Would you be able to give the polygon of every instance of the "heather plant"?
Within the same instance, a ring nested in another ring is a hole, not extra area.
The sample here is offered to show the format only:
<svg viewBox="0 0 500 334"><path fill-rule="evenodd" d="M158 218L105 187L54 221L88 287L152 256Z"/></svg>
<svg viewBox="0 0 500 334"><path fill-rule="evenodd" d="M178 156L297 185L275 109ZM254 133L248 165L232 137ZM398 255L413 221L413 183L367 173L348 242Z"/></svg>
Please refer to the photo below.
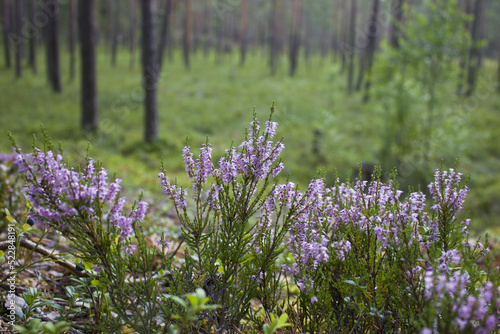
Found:
<svg viewBox="0 0 500 334"><path fill-rule="evenodd" d="M175 242L162 236L154 245L147 244L141 225L146 218L147 203L140 200L129 206L120 194L120 180L108 181L107 172L91 159L80 169L71 168L50 148L23 155L19 150L14 161L27 182L26 194L30 207L29 217L41 228L56 230L71 241L72 255L83 262L89 279L80 279L82 295L69 288L74 298L87 298L94 329L116 332L127 326L141 333L170 332L245 332L262 328L265 332L288 331L287 319L303 332L444 333L458 332L486 333L496 330L500 307L498 272L492 266L492 257L487 247L469 240L467 219L463 220L460 215L468 189L462 175L453 169L437 169L427 193L412 190L404 197L393 177L386 183L381 182L379 170L370 182L359 179L342 183L338 178L330 188L323 178L313 179L303 192L290 180L280 184L276 178L285 166L279 159L284 146L282 141L274 141L277 125L270 117L263 127L254 115L243 141L238 147L231 146L217 162L213 160L211 143L202 144L197 157L188 145L183 151L186 173L192 184L189 190L179 186L162 167L159 178L164 194L172 202L181 226L182 236ZM484 259L484 266L478 266L479 259ZM177 257L180 248L183 254L181 260Z"/></svg>

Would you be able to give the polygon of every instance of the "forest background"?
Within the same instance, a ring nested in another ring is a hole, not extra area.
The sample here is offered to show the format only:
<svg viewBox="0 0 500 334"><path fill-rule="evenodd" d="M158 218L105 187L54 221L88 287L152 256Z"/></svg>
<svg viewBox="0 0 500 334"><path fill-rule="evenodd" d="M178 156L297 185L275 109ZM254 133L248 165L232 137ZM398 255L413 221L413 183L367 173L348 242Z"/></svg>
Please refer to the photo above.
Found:
<svg viewBox="0 0 500 334"><path fill-rule="evenodd" d="M208 134L217 156L233 141L242 141L241 129L247 125L254 109L261 119L265 118L273 101L277 108L272 118L280 124L278 136L284 137L284 175L290 174L294 182L304 185L320 171L333 184L335 178L357 177L358 164L370 173L374 165L381 165L385 179L395 167L401 188L425 186L442 161L445 167L452 167L460 156L459 170L471 176L469 187L471 191L465 210L474 230L499 234L500 200L500 131L500 70L498 64L500 53L500 2L492 0L429 1L391 0L157 0L43 0L2 0L3 56L0 62L0 149L7 154L12 149L6 133L11 131L21 147L28 151L35 132L39 138L41 123L55 142L60 141L71 163L84 163L87 152L123 180L126 191L141 189L160 214L171 207L163 203L156 175L162 157L170 173L178 176L179 183L187 185L181 153L188 135L190 145L196 147L205 142Z"/></svg>

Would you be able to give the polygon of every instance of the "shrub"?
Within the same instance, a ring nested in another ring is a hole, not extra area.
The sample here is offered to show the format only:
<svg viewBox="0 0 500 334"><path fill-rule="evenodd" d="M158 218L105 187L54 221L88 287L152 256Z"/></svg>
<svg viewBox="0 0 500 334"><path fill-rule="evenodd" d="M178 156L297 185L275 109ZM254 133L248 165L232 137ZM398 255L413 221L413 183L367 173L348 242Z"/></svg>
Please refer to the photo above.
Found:
<svg viewBox="0 0 500 334"><path fill-rule="evenodd" d="M140 332L235 332L277 329L307 332L402 332L485 333L497 328L500 304L498 273L492 270L488 248L468 241L468 220L463 221L457 218L468 190L460 174L453 170L438 169L429 188L432 204L423 192L411 192L404 199L394 180L384 184L376 176L370 181L337 182L328 189L323 178L313 179L304 193L292 182L278 183L275 178L285 166L278 158L284 147L281 141L273 141L277 125L270 117L263 129L255 116L241 145L227 149L225 155L214 163L212 149L207 139L196 158L188 145L183 151L186 173L193 183L190 190L180 187L168 177L168 173L163 167L159 179L166 197L173 203L182 228L182 236L177 249L184 243L184 258L178 259L170 241L163 236L156 245L147 245L140 225L146 219L147 203L139 200L129 207L120 195L120 180L108 181L107 172L90 158L82 170L69 168L52 150L22 154L19 149L14 161L28 184L26 195L31 204L30 217L41 227L57 230L71 241L75 257L94 265L87 273L95 278L89 289L93 289L94 327L114 332L125 324ZM477 262L484 254L490 265L480 269ZM286 318L294 325L286 329Z"/></svg>

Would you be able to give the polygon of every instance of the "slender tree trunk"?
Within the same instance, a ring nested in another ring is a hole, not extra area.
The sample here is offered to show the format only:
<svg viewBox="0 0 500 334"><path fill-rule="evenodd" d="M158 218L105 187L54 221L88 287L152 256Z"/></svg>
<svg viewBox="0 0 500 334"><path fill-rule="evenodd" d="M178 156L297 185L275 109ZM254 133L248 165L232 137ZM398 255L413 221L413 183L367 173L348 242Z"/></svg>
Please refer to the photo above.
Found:
<svg viewBox="0 0 500 334"><path fill-rule="evenodd" d="M340 33L339 50L341 54L341 73L344 73L347 68L347 56L346 51L344 47L348 42L348 31L347 27L348 23L348 15L346 14L347 6L345 0L340 0L340 8L341 16L339 32Z"/></svg>
<svg viewBox="0 0 500 334"><path fill-rule="evenodd" d="M352 93L353 89L354 68L355 52L355 40L356 36L355 34L356 20L357 4L357 0L351 0L350 23L350 39L349 41L351 49L349 62L348 73L348 94Z"/></svg>
<svg viewBox="0 0 500 334"><path fill-rule="evenodd" d="M158 59L160 68L161 69L163 65L164 55L164 51L168 44L170 33L170 20L172 8L172 0L166 0L163 16L160 37L160 42Z"/></svg>
<svg viewBox="0 0 500 334"><path fill-rule="evenodd" d="M24 15L23 11L24 1L22 0L16 0L14 8L15 12L15 29L16 39L15 46L16 44L15 51L15 60L16 78L22 78L22 57L23 47L25 36L24 38L22 29L23 19L23 15Z"/></svg>
<svg viewBox="0 0 500 334"><path fill-rule="evenodd" d="M474 10L474 20L472 26L471 37L472 41L472 45L469 52L469 65L467 79L467 83L468 87L466 92L466 96L471 96L474 92L477 79L477 74L479 70L480 64L480 49L478 45L480 38L480 33L481 29L480 25L483 12L484 0L476 0Z"/></svg>
<svg viewBox="0 0 500 334"><path fill-rule="evenodd" d="M371 72L374 60L375 53L377 44L377 38L379 34L379 28L377 20L378 13L380 1L378 0L373 0L373 7L371 13L369 27L368 41L368 45L366 51L366 65L365 72L367 76L365 84L365 91L363 99L365 103L369 101L370 96L371 80Z"/></svg>
<svg viewBox="0 0 500 334"><path fill-rule="evenodd" d="M73 81L75 76L75 57L76 31L76 23L77 19L76 6L77 8L76 0L70 0L69 19L69 53L70 57L69 62L69 73L70 81Z"/></svg>
<svg viewBox="0 0 500 334"><path fill-rule="evenodd" d="M185 0L185 12L184 25L183 48L183 58L186 69L190 70L190 50L191 28L191 0Z"/></svg>
<svg viewBox="0 0 500 334"><path fill-rule="evenodd" d="M298 55L300 47L300 32L302 12L302 8L303 4L302 0L292 0L292 17L291 21L290 42L289 50L290 70L290 76L293 77L296 72L298 60Z"/></svg>
<svg viewBox="0 0 500 334"><path fill-rule="evenodd" d="M93 132L97 131L98 127L97 83L96 74L95 43L96 24L95 15L94 0L79 0L78 19L80 44L81 66L81 119L81 125L83 130Z"/></svg>
<svg viewBox="0 0 500 334"><path fill-rule="evenodd" d="M239 31L240 47L240 65L243 66L245 62L248 43L247 24L248 16L249 0L242 0L241 5L241 15Z"/></svg>
<svg viewBox="0 0 500 334"><path fill-rule="evenodd" d="M153 0L141 0L142 8L142 55L143 77L143 86L145 93L145 142L153 142L158 136L158 123L157 100L158 70L158 63L155 58L156 50L156 45L154 35L154 26L153 22L154 18L154 4Z"/></svg>
<svg viewBox="0 0 500 334"><path fill-rule="evenodd" d="M4 48L5 64L7 68L11 68L10 46L11 44L9 38L9 34L10 36L12 26L11 25L11 10L10 1L8 0L3 0L3 24Z"/></svg>
<svg viewBox="0 0 500 334"><path fill-rule="evenodd" d="M270 50L270 65L271 75L274 75L276 73L278 53L279 51L278 33L279 7L279 0L273 0L270 29L271 29Z"/></svg>
<svg viewBox="0 0 500 334"><path fill-rule="evenodd" d="M498 64L498 74L497 79L498 85L497 89L500 94L500 46L499 49L497 52L499 53Z"/></svg>
<svg viewBox="0 0 500 334"><path fill-rule="evenodd" d="M36 12L37 4L36 0L30 0L29 5L29 10L28 17L26 21L30 23L34 29L30 29L29 40L29 47L28 62L33 74L37 75L36 52L36 40L39 34L39 31L34 24L33 19L35 12Z"/></svg>
<svg viewBox="0 0 500 334"><path fill-rule="evenodd" d="M463 94L463 86L465 78L468 58L468 50L464 50L460 57L459 68L458 81L457 92L458 96ZM467 15L471 15L472 13L471 0L465 0L465 14ZM465 26L466 31L470 31L471 30L470 21L466 21Z"/></svg>
<svg viewBox="0 0 500 334"><path fill-rule="evenodd" d="M114 67L116 66L116 62L118 45L120 32L120 0L112 0L112 5L113 9L111 13L112 15L113 21L111 39L112 37L111 44L111 66Z"/></svg>
<svg viewBox="0 0 500 334"><path fill-rule="evenodd" d="M48 10L47 15L48 18L46 26L46 37L47 59L47 64L49 80L52 88L55 92L61 92L62 90L60 75L59 46L58 25L59 5L57 0L45 0L45 8Z"/></svg>
<svg viewBox="0 0 500 334"><path fill-rule="evenodd" d="M392 8L391 10L393 14L392 19L392 23L391 23L389 43L394 48L399 49L400 45L399 41L401 33L401 25L403 21L403 8L404 0L392 0Z"/></svg>
<svg viewBox="0 0 500 334"><path fill-rule="evenodd" d="M130 69L132 69L134 65L135 61L136 43L137 43L136 39L137 19L137 0L129 0L130 19L129 40L130 61L129 65ZM171 0L166 0L169 1Z"/></svg>
<svg viewBox="0 0 500 334"><path fill-rule="evenodd" d="M204 58L208 57L210 50L212 46L211 40L212 38L212 23L212 0L205 0L204 5L204 9L203 32L204 40L203 44L203 48Z"/></svg>

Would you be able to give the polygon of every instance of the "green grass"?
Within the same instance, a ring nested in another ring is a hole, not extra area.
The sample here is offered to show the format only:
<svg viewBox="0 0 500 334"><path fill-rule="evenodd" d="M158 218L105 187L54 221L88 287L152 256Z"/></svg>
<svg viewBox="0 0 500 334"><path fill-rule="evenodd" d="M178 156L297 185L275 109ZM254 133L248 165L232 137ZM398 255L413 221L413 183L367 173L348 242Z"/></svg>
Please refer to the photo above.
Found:
<svg viewBox="0 0 500 334"><path fill-rule="evenodd" d="M104 166L124 180L123 184L129 189L142 189L153 197L162 193L156 175L162 156L169 172L178 177L181 184L189 184L183 175L181 151L188 135L191 146L197 147L209 137L214 147L214 156L220 156L233 141L237 145L244 137L244 129L251 119L254 107L261 121L267 120L271 103L277 104L274 119L280 123L278 137L284 137L285 149L283 159L286 166L285 174L291 173L291 179L304 185L322 169L331 180L337 172L342 179L361 162L381 163L378 159L384 140L384 108L375 102L363 105L359 94L345 95L345 74L329 59L312 58L308 64L301 63L295 78L288 78L286 59L282 61L277 75L270 76L265 55L257 54L251 55L244 67L238 66L238 56L228 56L223 63L217 65L212 55L207 60L200 54L193 56L191 71L186 71L182 63L180 53L175 53L173 62L165 61L160 80L159 93L160 141L154 146L143 145L143 119L141 77L139 64L130 70L128 53L124 51L119 54L117 67L110 68L110 55L100 49L98 60L98 79L100 130L98 134L90 137L80 132L79 78L69 82L67 54L62 53L63 92L59 94L52 93L45 78L43 54L39 58L39 73L35 76L26 68L22 79L16 80L13 69L7 70L2 63L0 74L0 129L1 137L0 150L9 151L11 146L5 134L10 130L24 151L30 149L33 132L40 134L40 124L44 125L55 142L60 141L72 162L82 163L88 145L91 157L103 162ZM489 82L485 86L490 89L485 93L475 96L476 102L461 119L467 122L462 128L468 132L454 132L451 128L443 129L449 148L447 155L453 158L461 156L460 170L472 174L470 186L471 194L468 208L476 228L499 226L500 208L500 181L498 175L500 164L500 112L500 97ZM487 62L484 78L496 71L496 63ZM438 160L425 174L432 176L432 170L440 165ZM314 141L318 139L319 155L313 152ZM315 139L315 132L322 135Z"/></svg>

